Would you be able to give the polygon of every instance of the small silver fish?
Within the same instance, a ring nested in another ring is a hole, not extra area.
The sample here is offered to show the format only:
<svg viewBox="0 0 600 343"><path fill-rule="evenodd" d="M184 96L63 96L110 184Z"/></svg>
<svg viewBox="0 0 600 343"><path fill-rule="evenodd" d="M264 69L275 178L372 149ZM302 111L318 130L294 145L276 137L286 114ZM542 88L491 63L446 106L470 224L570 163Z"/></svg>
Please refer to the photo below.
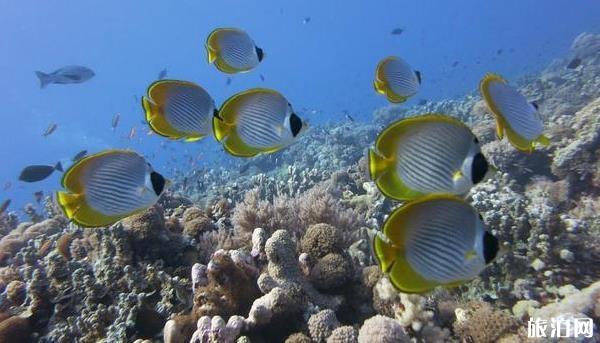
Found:
<svg viewBox="0 0 600 343"><path fill-rule="evenodd" d="M305 17L302 22L306 25L307 24L311 21L311 17Z"/></svg>
<svg viewBox="0 0 600 343"><path fill-rule="evenodd" d="M13 184L9 181L8 181L4 184L3 189L5 191L6 191L10 189L12 185Z"/></svg>
<svg viewBox="0 0 600 343"><path fill-rule="evenodd" d="M263 83L265 80L265 78L263 74L260 74L260 78Z"/></svg>
<svg viewBox="0 0 600 343"><path fill-rule="evenodd" d="M129 141L130 140L134 139L136 134L136 130L135 127L132 127L128 136Z"/></svg>
<svg viewBox="0 0 600 343"><path fill-rule="evenodd" d="M87 155L87 150L83 150L79 152L72 158L73 163L79 160L85 156Z"/></svg>
<svg viewBox="0 0 600 343"><path fill-rule="evenodd" d="M161 70L158 75L158 80L160 80L164 79L167 75L167 70L166 68L162 70Z"/></svg>
<svg viewBox="0 0 600 343"><path fill-rule="evenodd" d="M71 84L82 83L90 79L96 75L91 69L81 66L71 65L58 69L50 73L46 73L39 71L34 72L39 79L40 83L40 88L44 88L50 84Z"/></svg>
<svg viewBox="0 0 600 343"><path fill-rule="evenodd" d="M6 211L9 206L12 200L8 199L4 201L0 207L0 217Z"/></svg>
<svg viewBox="0 0 600 343"><path fill-rule="evenodd" d="M42 136L45 137L49 136L51 134L57 129L57 124L55 123L51 123L43 133Z"/></svg>
<svg viewBox="0 0 600 343"><path fill-rule="evenodd" d="M111 125L113 130L115 130L118 125L120 118L120 113L116 113L113 117Z"/></svg>

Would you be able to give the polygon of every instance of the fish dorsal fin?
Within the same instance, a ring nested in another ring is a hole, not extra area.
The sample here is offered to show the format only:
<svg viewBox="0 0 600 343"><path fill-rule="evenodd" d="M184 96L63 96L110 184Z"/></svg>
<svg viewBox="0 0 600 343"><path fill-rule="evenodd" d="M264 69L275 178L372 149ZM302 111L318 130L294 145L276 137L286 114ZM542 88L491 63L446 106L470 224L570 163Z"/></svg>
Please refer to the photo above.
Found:
<svg viewBox="0 0 600 343"><path fill-rule="evenodd" d="M130 154L137 154L131 150L111 149L96 154L87 156L79 160L70 167L63 175L61 182L63 187L74 193L80 194L84 194L84 188L82 182L84 178L84 174L92 161L93 162L98 158L115 154L121 154L125 153Z"/></svg>
<svg viewBox="0 0 600 343"><path fill-rule="evenodd" d="M493 73L487 73L480 82L479 87L481 93L490 111L495 116L496 122L496 134L498 139L502 139L504 136L504 132L506 127L504 118L500 110L496 104L488 87L494 82L507 83L500 75Z"/></svg>

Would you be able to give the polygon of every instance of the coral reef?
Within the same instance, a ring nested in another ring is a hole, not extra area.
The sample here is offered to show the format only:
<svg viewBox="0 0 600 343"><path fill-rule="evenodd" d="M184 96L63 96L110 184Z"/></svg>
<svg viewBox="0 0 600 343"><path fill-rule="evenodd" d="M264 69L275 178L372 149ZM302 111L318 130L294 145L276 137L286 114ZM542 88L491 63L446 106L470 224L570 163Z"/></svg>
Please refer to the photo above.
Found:
<svg viewBox="0 0 600 343"><path fill-rule="evenodd" d="M188 172L179 171L173 186L154 207L106 228L82 229L66 220L50 196L39 207L25 206L23 223L15 212L0 213L0 341L63 342L296 342L504 342L525 341L527 321L532 318L591 318L597 327L600 317L600 143L600 35L585 33L575 39L568 57L553 62L538 75L530 75L515 83L529 99L538 101L552 143L527 155L496 139L494 119L476 92L461 98L430 102L410 107L394 105L375 110L372 123L350 122L313 127L298 143L277 153L246 160L232 167L193 168ZM365 151L382 127L395 120L425 112L442 112L456 116L473 128L487 157L499 170L496 176L475 186L466 198L480 212L488 229L502 242L502 255L478 277L459 287L419 295L398 293L374 262L370 242L397 203L384 198L370 179ZM581 65L572 70L565 66L574 55L581 59Z"/></svg>

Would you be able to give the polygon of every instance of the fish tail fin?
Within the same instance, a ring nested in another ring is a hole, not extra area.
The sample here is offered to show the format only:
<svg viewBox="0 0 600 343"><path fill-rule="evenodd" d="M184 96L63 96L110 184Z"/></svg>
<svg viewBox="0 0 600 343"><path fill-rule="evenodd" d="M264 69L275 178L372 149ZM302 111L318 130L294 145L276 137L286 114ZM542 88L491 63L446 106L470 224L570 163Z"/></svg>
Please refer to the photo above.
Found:
<svg viewBox="0 0 600 343"><path fill-rule="evenodd" d="M374 149L369 149L369 169L372 180L377 180L380 176L386 172L389 165L389 161L384 157L378 154Z"/></svg>
<svg viewBox="0 0 600 343"><path fill-rule="evenodd" d="M52 82L50 75L42 72L40 71L35 71L35 73L38 78L40 82L40 88L44 88L49 84Z"/></svg>
<svg viewBox="0 0 600 343"><path fill-rule="evenodd" d="M54 167L54 169L60 171L60 172L64 172L64 170L61 162L59 160Z"/></svg>
<svg viewBox="0 0 600 343"><path fill-rule="evenodd" d="M373 239L372 249L379 265L384 273L388 273L395 262L397 253L397 249L392 246L387 240L382 233L378 232Z"/></svg>
<svg viewBox="0 0 600 343"><path fill-rule="evenodd" d="M216 61L217 57L217 52L211 46L207 44L206 46L207 54L207 59L209 64L213 64Z"/></svg>
<svg viewBox="0 0 600 343"><path fill-rule="evenodd" d="M70 219L72 219L80 208L81 204L80 203L80 195L59 191L57 193L57 200L59 204L63 210L64 214Z"/></svg>
<svg viewBox="0 0 600 343"><path fill-rule="evenodd" d="M232 125L225 123L222 117L220 116L214 116L213 119L213 134L216 139L220 142L221 141L231 134L232 129L233 129Z"/></svg>

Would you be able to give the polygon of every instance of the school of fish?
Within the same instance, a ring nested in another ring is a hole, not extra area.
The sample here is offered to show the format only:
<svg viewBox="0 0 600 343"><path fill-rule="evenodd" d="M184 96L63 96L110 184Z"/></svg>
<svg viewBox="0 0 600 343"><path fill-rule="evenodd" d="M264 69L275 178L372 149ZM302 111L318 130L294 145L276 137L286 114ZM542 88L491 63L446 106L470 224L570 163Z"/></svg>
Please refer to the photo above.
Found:
<svg viewBox="0 0 600 343"><path fill-rule="evenodd" d="M368 153L370 176L382 194L391 199L405 202L388 216L381 231L373 240L373 250L380 267L398 290L410 293L427 292L438 286L453 287L476 277L502 252L502 245L485 225L482 217L465 199L472 186L494 176L496 170L482 153L478 139L468 126L450 114L440 113L425 113L421 115L398 120L382 130ZM170 140L194 142L211 136L230 155L246 158L278 151L298 141L310 126L296 112L286 97L276 90L257 87L233 94L218 108L209 91L192 81L167 79L167 70L163 68L155 82L149 85L141 101L149 131ZM109 149L90 155L83 149L72 158L73 163L63 174L61 183L64 190L58 191L56 197L66 216L73 222L83 227L99 227L111 225L122 219L154 206L171 182L154 169L142 155L130 150ZM496 120L497 139L505 137L515 148L524 152L532 152L538 144L547 145L550 139L543 135L544 125L536 104L530 102L499 75L491 73L483 77L479 86L483 98ZM228 75L228 85L235 74L251 72L263 62L266 54L244 30L237 28L217 28L208 35L205 45L208 63ZM382 59L376 66L373 84L375 91L392 103L402 103L418 94L423 76L401 57L392 55ZM42 88L50 84L84 83L95 75L86 67L68 66L50 73L36 72ZM24 182L37 182L47 178L56 171L64 171L60 162L55 165L34 165L25 167L18 178ZM110 128L115 129L119 122L120 114L114 114ZM47 136L57 129L53 123L42 135ZM392 30L393 35L402 34L402 28ZM7 199L0 210L5 211L10 203ZM129 140L135 136L135 128L131 129ZM354 120L346 113L348 120Z"/></svg>

